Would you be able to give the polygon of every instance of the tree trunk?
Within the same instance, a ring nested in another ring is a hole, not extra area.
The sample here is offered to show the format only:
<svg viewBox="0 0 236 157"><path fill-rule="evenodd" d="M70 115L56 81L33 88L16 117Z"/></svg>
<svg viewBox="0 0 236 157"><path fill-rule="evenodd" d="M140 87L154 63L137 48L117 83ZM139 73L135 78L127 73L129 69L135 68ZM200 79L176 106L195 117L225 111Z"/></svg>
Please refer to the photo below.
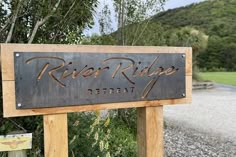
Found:
<svg viewBox="0 0 236 157"><path fill-rule="evenodd" d="M20 8L22 0L19 0L16 11L12 19L12 22L11 27L8 33L7 40L6 38L6 43L9 43L11 41L13 32L15 25L16 21Z"/></svg>
<svg viewBox="0 0 236 157"><path fill-rule="evenodd" d="M37 21L35 25L29 40L28 43L29 44L31 44L33 41L37 32L39 27L45 22L47 21L45 20L43 21Z"/></svg>
<svg viewBox="0 0 236 157"><path fill-rule="evenodd" d="M41 26L45 23L46 23L46 21L54 14L57 9L61 1L62 0L58 0L58 1L55 5L51 12L52 13L50 13L41 20L37 21L35 26L28 41L28 44L31 44L32 43L39 28Z"/></svg>
<svg viewBox="0 0 236 157"><path fill-rule="evenodd" d="M125 12L125 0L120 0L119 2L118 21L118 25L117 40L117 45L125 45L124 40L124 28L123 30L124 26L124 20L125 14L124 16Z"/></svg>

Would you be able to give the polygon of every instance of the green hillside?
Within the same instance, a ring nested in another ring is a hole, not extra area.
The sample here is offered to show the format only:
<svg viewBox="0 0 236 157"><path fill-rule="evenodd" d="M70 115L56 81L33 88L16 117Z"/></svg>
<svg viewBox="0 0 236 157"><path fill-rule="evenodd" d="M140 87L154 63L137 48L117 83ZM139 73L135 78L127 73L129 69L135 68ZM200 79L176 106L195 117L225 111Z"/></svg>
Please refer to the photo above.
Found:
<svg viewBox="0 0 236 157"><path fill-rule="evenodd" d="M204 32L209 36L207 49L199 55L198 59L199 63L198 63L201 68L206 68L209 70L216 70L225 69L231 71L236 70L236 0L210 0L197 4L193 4L189 6L175 9L160 13L153 18L153 22L157 22L162 24L167 28L177 28L186 27L186 26L195 28Z"/></svg>
<svg viewBox="0 0 236 157"><path fill-rule="evenodd" d="M193 4L186 7L179 8L160 13L154 17L153 21L157 21L165 25L171 25L172 27L176 27L193 26L200 29L204 30L207 34L212 35L218 35L222 37L227 36L231 33L235 33L236 25L236 0L210 0L197 4Z"/></svg>
<svg viewBox="0 0 236 157"><path fill-rule="evenodd" d="M95 37L89 40L88 44L119 44L117 37L117 33L123 32L124 45L134 45L157 46L189 46L193 47L194 68L197 64L203 71L236 71L236 0L208 0L204 2L162 12L145 21L127 26L109 35L104 35L100 37Z"/></svg>

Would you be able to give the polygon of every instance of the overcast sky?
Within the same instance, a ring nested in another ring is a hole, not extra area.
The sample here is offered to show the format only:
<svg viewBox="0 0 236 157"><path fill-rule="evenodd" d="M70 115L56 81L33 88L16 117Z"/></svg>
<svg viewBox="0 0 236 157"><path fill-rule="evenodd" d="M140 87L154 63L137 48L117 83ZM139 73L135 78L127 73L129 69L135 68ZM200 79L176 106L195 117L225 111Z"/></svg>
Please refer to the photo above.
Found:
<svg viewBox="0 0 236 157"><path fill-rule="evenodd" d="M204 1L205 0L167 0L167 1L164 7L166 9L164 10L176 8L183 6L190 5L188 4L196 3Z"/></svg>
<svg viewBox="0 0 236 157"><path fill-rule="evenodd" d="M206 0L167 0L166 4L164 6L164 10L166 10L176 8L183 6L189 5L193 3L198 3ZM84 32L86 36L87 35L91 35L95 33L97 33L98 35L99 31L99 25L97 19L96 21L96 16L95 19L95 24L93 28L94 29L87 30ZM100 4L103 4L105 0L99 0ZM98 6L98 10L102 8L102 6ZM115 24L111 24L114 25L115 28L117 24L113 23ZM111 3L110 5L112 5Z"/></svg>

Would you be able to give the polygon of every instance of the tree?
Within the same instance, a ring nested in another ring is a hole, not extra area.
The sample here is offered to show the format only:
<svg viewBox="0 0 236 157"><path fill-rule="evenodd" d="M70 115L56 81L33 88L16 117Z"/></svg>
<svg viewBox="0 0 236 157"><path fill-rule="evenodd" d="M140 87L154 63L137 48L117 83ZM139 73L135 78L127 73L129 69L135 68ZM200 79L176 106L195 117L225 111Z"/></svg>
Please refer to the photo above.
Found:
<svg viewBox="0 0 236 157"><path fill-rule="evenodd" d="M152 16L159 12L162 8L162 7L166 0L114 0L113 3L114 8L115 12L112 14L111 11L104 11L104 10L108 10L108 4L103 5L105 6L102 12L101 17L100 24L102 26L106 25L107 22L110 22L110 20L105 20L111 16L109 15L115 15L116 19L115 23L117 23L117 25L116 30L117 28L116 35L117 45L136 45L137 41L138 40L142 37L143 33L147 28L149 24L152 19ZM105 34L105 32L110 32L108 27L105 29L101 29L103 32L100 33ZM134 35L132 39L128 39L128 34L132 34ZM127 27L133 25L132 29L127 29ZM131 40L133 41L130 43L126 42Z"/></svg>
<svg viewBox="0 0 236 157"><path fill-rule="evenodd" d="M219 69L221 65L221 59L224 59L219 57L222 50L224 44L223 40L219 36L215 35L209 37L208 46L207 50L201 55L198 57L201 59L199 65L202 69L204 67L211 71L215 69Z"/></svg>
<svg viewBox="0 0 236 157"><path fill-rule="evenodd" d="M93 13L97 4L97 0L54 0L56 1L48 0L3 0L0 4L0 42L11 43L71 43L71 36L76 37L72 40L76 41L83 35L82 32L85 27L90 27L93 23ZM0 133L1 135L9 133L10 131L21 130L34 133L33 140L32 150L28 151L29 156L43 156L43 128L42 117L38 116L34 117L10 118L3 118L2 110L2 105L0 105ZM0 156L5 156L1 152ZM1 82L0 85L1 88Z"/></svg>
<svg viewBox="0 0 236 157"><path fill-rule="evenodd" d="M221 70L228 71L235 71L236 69L236 54L235 52L236 48L235 39L236 35L232 34L231 35L223 38L219 36L215 35L210 36L209 39L208 46L205 52L200 54L198 58L200 68L204 68L209 71L223 71Z"/></svg>
<svg viewBox="0 0 236 157"><path fill-rule="evenodd" d="M11 0L13 1L4 0L1 6L1 12L0 16L5 17L0 22L0 31L3 35L0 42L27 43L69 43L67 37L72 32L76 33L77 38L82 37L82 32L85 27L91 27L92 24L94 8L95 8L97 4L97 0L58 0L54 1L46 0L43 1L39 0ZM3 16L2 13L6 13Z"/></svg>
<svg viewBox="0 0 236 157"><path fill-rule="evenodd" d="M6 19L7 17L6 18L7 12L5 8L4 10L4 2L6 5L6 0L2 0L4 1L1 1L0 6L0 34L1 34L0 38L0 42L3 41L5 36L6 36L6 32L4 32L4 31L8 25L9 23L10 18Z"/></svg>
<svg viewBox="0 0 236 157"><path fill-rule="evenodd" d="M193 28L187 27L183 27L182 29L176 30L172 33L171 33L169 38L167 42L167 45L172 46L179 46L188 47L192 47L193 53L193 61L192 59L193 67L193 79L198 79L197 70L198 69L197 66L198 65L197 60L197 56L207 48L208 42L208 36L202 32Z"/></svg>

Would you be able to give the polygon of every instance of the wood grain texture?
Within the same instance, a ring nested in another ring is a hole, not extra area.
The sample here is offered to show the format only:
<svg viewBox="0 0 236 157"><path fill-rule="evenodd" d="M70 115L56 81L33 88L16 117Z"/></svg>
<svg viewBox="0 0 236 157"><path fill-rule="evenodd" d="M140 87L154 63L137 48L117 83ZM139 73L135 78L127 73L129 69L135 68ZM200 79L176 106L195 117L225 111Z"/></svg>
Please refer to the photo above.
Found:
<svg viewBox="0 0 236 157"><path fill-rule="evenodd" d="M192 48L168 47L154 47L134 46L130 47L126 46L121 47L119 46L98 46L68 45L41 45L39 44L35 45L13 44L0 44L1 57L2 79L3 97L3 101L4 117L12 117L25 116L38 115L53 114L75 112L88 111L108 109L130 108L139 107L157 106L171 104L178 104L191 103L192 97ZM165 53L185 53L186 59L186 97L181 99L159 100L151 101L129 102L118 103L102 104L91 105L75 106L61 107L53 108L31 109L16 109L15 87L14 68L14 58L13 56L14 52L71 52L102 53Z"/></svg>
<svg viewBox="0 0 236 157"><path fill-rule="evenodd" d="M164 156L164 152L163 133L163 108L164 107L161 106L157 107L149 107L139 108L137 114L137 128L138 148L138 157L162 157Z"/></svg>
<svg viewBox="0 0 236 157"><path fill-rule="evenodd" d="M44 153L45 157L68 157L68 137L67 114L56 114L54 115L45 115L43 116L44 126Z"/></svg>

